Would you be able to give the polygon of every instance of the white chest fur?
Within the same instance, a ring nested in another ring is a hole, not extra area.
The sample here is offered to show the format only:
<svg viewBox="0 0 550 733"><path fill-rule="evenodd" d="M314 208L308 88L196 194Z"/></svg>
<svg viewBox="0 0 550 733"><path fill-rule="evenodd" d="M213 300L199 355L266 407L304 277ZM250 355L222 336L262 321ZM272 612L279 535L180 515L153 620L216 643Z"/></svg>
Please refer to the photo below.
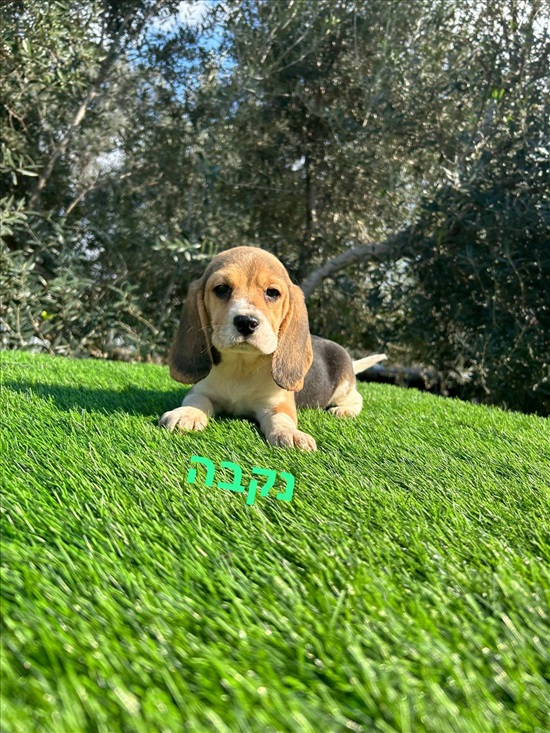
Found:
<svg viewBox="0 0 550 733"><path fill-rule="evenodd" d="M212 367L208 376L193 387L193 393L203 395L210 399L216 412L226 412L230 414L243 416L248 415L253 415L257 412L260 405L264 407L270 404L275 404L283 397L281 388L276 385L271 374L271 357L243 351L236 353L224 353L220 364Z"/></svg>

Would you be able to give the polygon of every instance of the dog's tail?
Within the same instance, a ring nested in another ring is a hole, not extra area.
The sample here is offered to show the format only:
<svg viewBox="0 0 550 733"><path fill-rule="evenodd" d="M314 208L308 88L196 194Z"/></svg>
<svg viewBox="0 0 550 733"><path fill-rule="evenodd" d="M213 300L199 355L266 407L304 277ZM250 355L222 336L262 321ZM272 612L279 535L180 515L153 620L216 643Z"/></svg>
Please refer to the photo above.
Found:
<svg viewBox="0 0 550 733"><path fill-rule="evenodd" d="M375 354L352 362L354 374L358 374L378 363L386 359L386 355L382 353L383 354Z"/></svg>

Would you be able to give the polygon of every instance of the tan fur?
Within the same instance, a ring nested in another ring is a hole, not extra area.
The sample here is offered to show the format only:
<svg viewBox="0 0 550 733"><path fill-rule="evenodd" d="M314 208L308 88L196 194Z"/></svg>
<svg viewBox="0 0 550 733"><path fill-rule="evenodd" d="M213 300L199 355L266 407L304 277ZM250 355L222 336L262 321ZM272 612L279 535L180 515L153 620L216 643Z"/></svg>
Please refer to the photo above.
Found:
<svg viewBox="0 0 550 733"><path fill-rule="evenodd" d="M291 419L296 420L297 418L296 405L291 400L287 400L279 403L274 406L272 412L275 414L284 414L288 415Z"/></svg>
<svg viewBox="0 0 550 733"><path fill-rule="evenodd" d="M298 286L291 284L289 292L289 303L287 311L280 327L278 347L273 356L272 367L273 378L278 385L287 390L298 391L303 388L304 378L312 363L313 357L307 312L303 293Z"/></svg>
<svg viewBox="0 0 550 733"><path fill-rule="evenodd" d="M208 334L208 318L204 307L203 288L202 279L192 283L189 287L187 298L181 315L177 334L169 353L170 375L177 381L188 383L196 382L209 371L212 361L211 346Z"/></svg>

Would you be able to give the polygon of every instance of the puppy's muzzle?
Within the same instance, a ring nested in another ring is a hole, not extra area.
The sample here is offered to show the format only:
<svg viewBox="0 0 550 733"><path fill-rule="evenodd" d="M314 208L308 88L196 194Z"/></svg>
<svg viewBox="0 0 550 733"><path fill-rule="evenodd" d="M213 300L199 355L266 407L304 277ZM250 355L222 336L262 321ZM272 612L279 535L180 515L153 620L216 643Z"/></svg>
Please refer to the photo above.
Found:
<svg viewBox="0 0 550 733"><path fill-rule="evenodd" d="M240 334L244 336L249 336L259 327L260 323L259 319L253 316L247 315L238 315L233 318L233 323L235 327Z"/></svg>

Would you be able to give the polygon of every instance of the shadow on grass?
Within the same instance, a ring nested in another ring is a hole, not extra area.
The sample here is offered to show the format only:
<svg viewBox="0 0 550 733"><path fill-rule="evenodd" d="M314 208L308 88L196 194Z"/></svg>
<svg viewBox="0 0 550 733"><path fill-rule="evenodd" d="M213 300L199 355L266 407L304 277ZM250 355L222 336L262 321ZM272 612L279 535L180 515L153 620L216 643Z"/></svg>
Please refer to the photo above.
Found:
<svg viewBox="0 0 550 733"><path fill-rule="evenodd" d="M32 382L16 381L3 381L3 388L22 394L32 394L47 400L51 399L57 408L64 411L83 410L105 414L111 414L117 412L148 417L156 424L161 415L165 412L179 407L190 388L184 387L171 391L150 390L132 387L128 387L121 391L113 391L108 389L71 386L43 385ZM215 420L220 421L235 419L229 415L217 414ZM255 419L247 420L260 432Z"/></svg>
<svg viewBox="0 0 550 733"><path fill-rule="evenodd" d="M116 391L107 389L72 386L42 385L30 382L15 381L3 381L3 388L22 394L33 394L46 400L51 399L57 408L67 411L74 410L83 410L108 414L118 412L155 418L159 417L165 412L179 406L190 388L183 387L172 391L149 390L140 388L128 387L121 391Z"/></svg>

